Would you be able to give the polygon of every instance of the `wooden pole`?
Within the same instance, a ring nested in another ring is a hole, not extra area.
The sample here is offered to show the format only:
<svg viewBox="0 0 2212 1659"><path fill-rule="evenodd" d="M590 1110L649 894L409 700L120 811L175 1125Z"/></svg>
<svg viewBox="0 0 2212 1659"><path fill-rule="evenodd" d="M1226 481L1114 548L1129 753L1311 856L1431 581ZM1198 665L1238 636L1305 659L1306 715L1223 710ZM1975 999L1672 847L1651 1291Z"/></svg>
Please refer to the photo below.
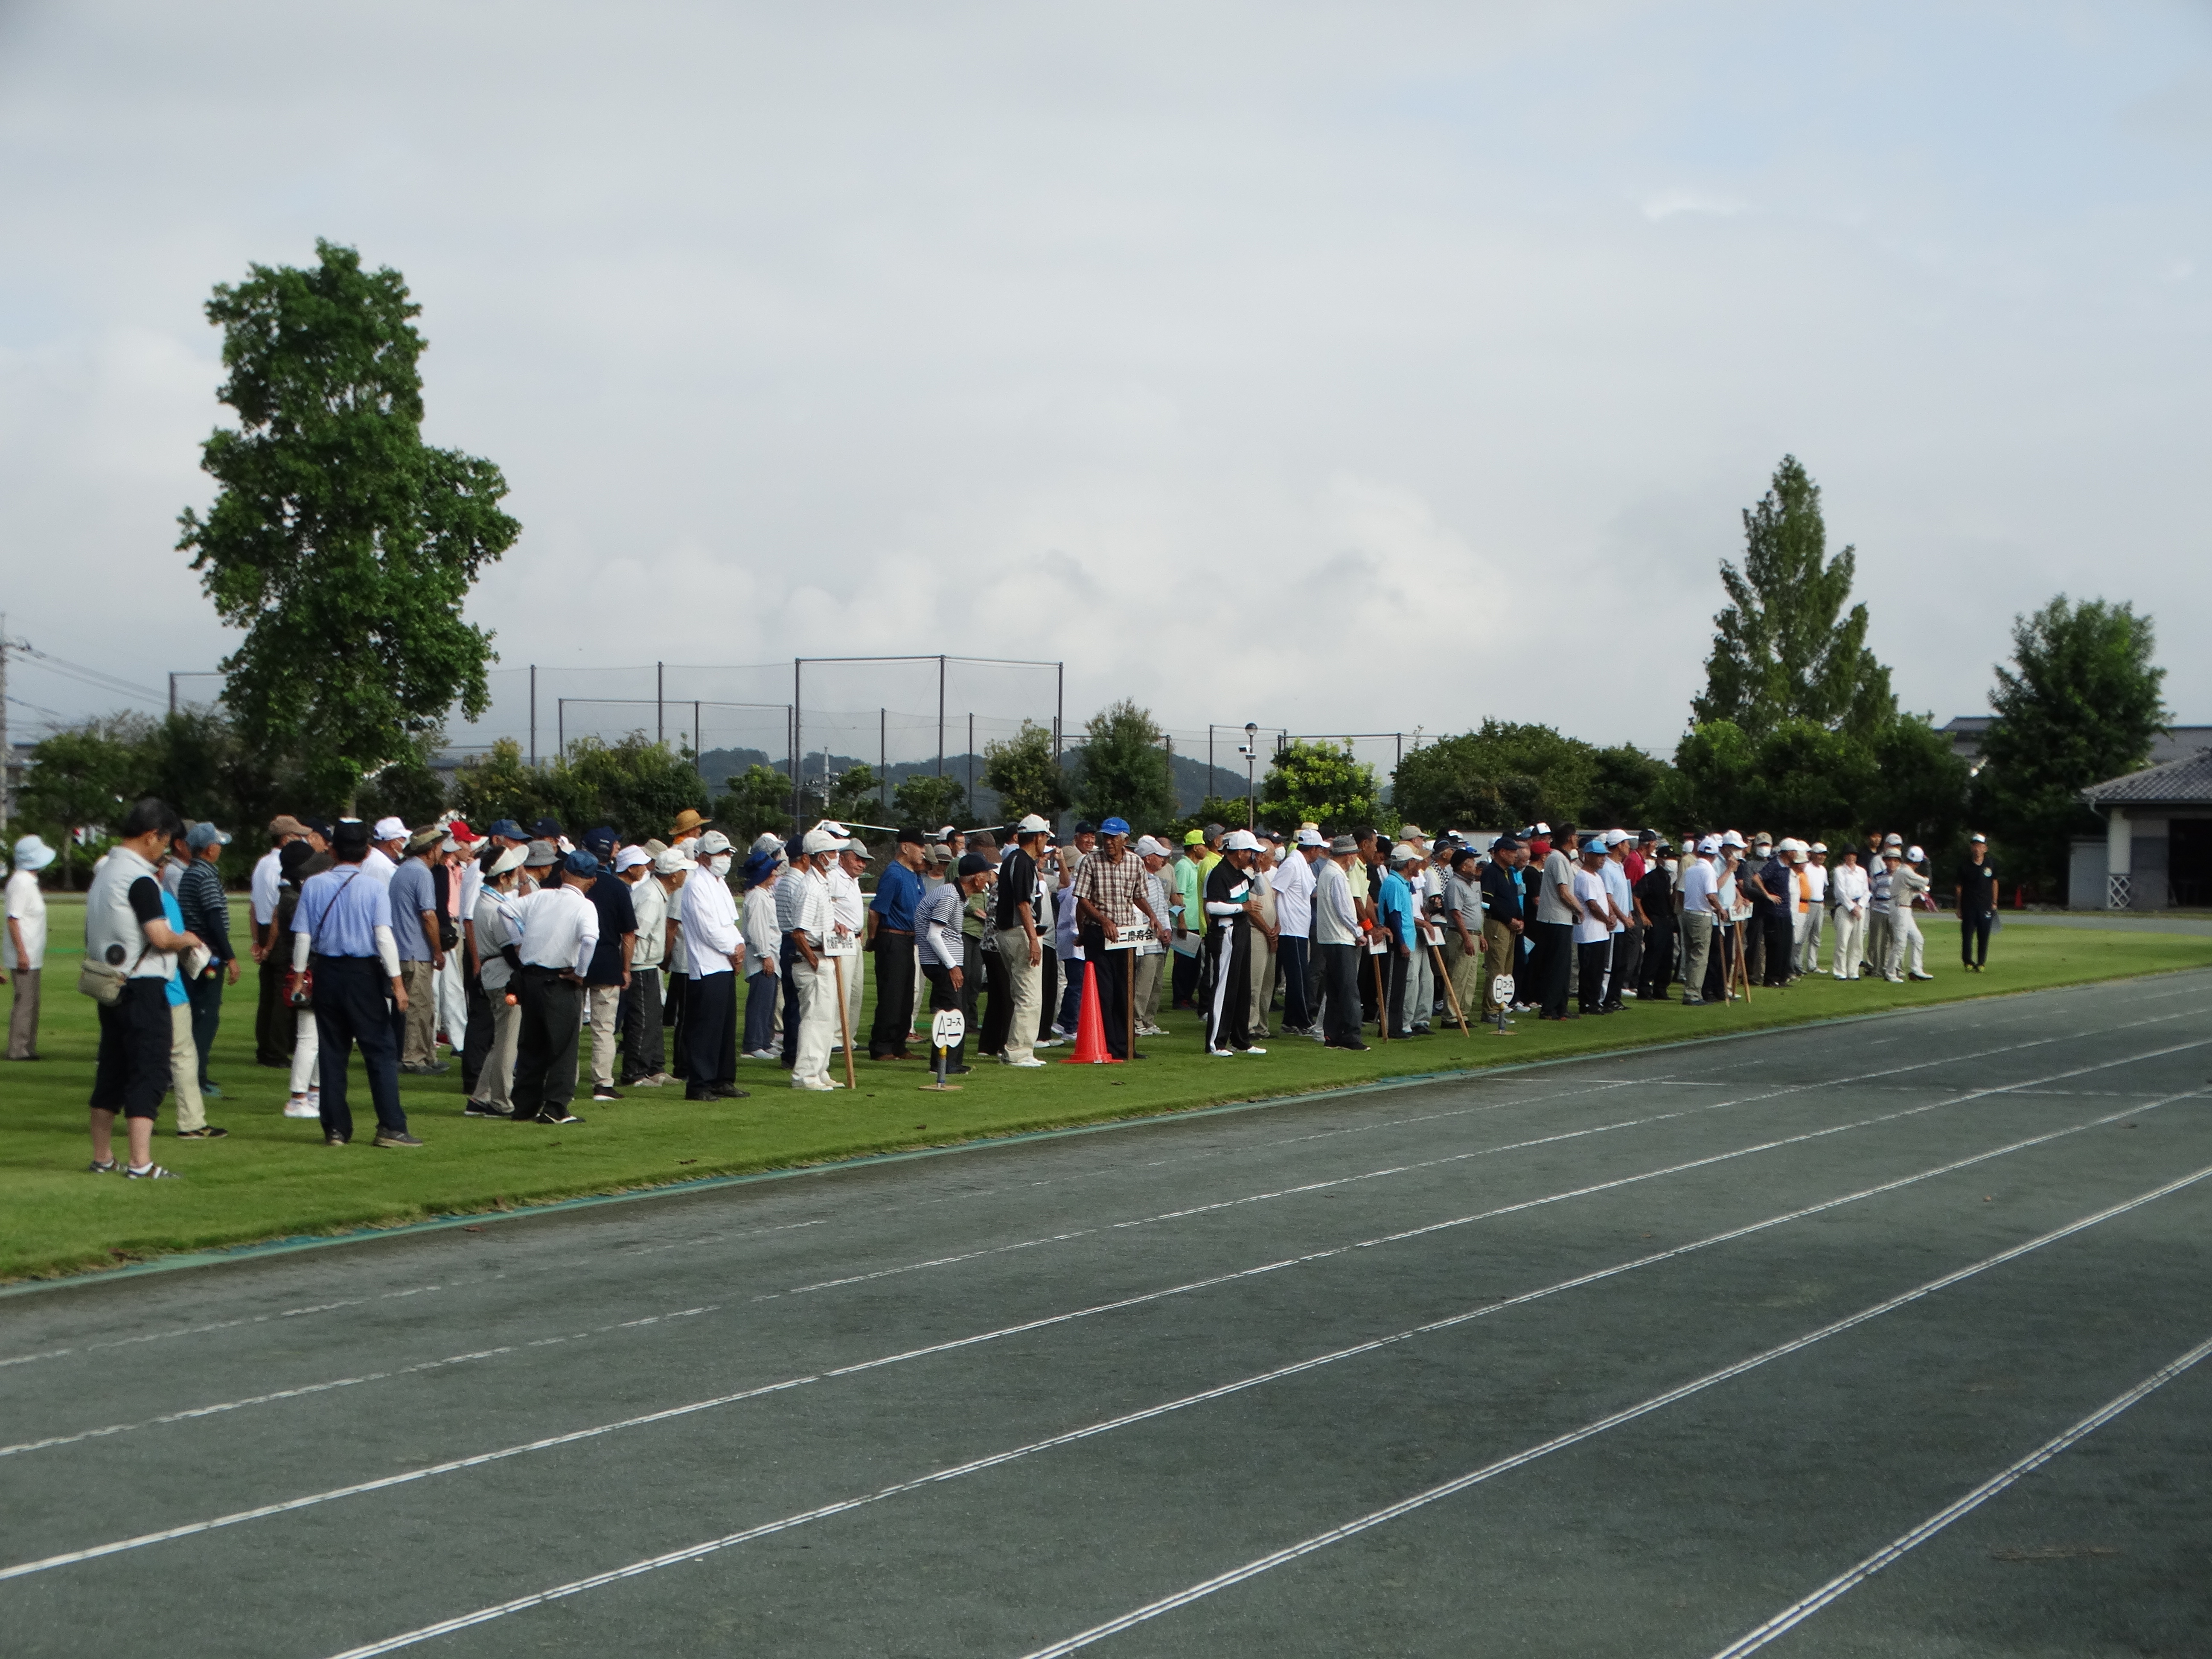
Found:
<svg viewBox="0 0 2212 1659"><path fill-rule="evenodd" d="M1465 1036L1471 1038L1472 1031L1447 970L1440 947L1431 941L1428 947L1438 976L1444 987L1448 1002Z"/></svg>
<svg viewBox="0 0 2212 1659"><path fill-rule="evenodd" d="M832 956L836 982L839 1018L848 1090L857 1087L848 1008L847 1001L842 956Z"/></svg>
<svg viewBox="0 0 2212 1659"><path fill-rule="evenodd" d="M1736 948L1735 954L1734 971L1731 976L1741 987L1743 997L1747 1007L1750 1000L1743 924L1741 920L1735 920L1733 924Z"/></svg>
<svg viewBox="0 0 2212 1659"><path fill-rule="evenodd" d="M1388 1028L1390 1012L1387 1001L1387 984L1382 973L1382 953L1370 954L1376 982L1380 1040L1387 1042L1389 1037Z"/></svg>
<svg viewBox="0 0 2212 1659"><path fill-rule="evenodd" d="M1136 1029L1134 1017L1134 979L1135 946L1120 952L1125 961L1125 1001L1127 1017L1127 1043L1124 1058L1133 1059Z"/></svg>

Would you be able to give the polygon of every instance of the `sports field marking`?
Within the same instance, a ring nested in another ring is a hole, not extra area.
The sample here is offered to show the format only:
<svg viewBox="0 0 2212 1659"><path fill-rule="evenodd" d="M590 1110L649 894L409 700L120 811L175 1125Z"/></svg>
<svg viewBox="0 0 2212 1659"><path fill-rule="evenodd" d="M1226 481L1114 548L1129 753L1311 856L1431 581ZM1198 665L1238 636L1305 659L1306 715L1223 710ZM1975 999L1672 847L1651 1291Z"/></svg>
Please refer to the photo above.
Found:
<svg viewBox="0 0 2212 1659"><path fill-rule="evenodd" d="M1362 1242L884 1356L487 1452L0 1569L3 1581L457 1472L753 1400L831 1378L852 1376L1329 1258L1390 1240L1386 1238ZM2049 1132L1681 1246L1674 1247L1407 1332L1393 1340L1460 1322L1760 1231L2105 1125L2172 1103L2163 1101ZM1507 1206L1485 1215L1510 1213L1652 1178L1639 1175ZM1345 1352L1363 1352L1384 1343L1376 1341ZM1280 1374L1312 1368L1304 1362Z"/></svg>
<svg viewBox="0 0 2212 1659"><path fill-rule="evenodd" d="M2210 1165L1793 1339L1420 1492L1395 1502L1024 1656L1022 1659L1057 1659L1136 1626L1569 1448L1929 1297L1958 1283L2202 1182L2212 1174ZM353 1650L344 1659L391 1650L387 1645Z"/></svg>
<svg viewBox="0 0 2212 1659"><path fill-rule="evenodd" d="M1562 1289L1632 1269L1631 1263L1556 1286L1305 1360L898 1482L860 1494L342 1651L333 1659L368 1659L729 1548L1104 1434L1474 1319ZM1036 1659L1068 1653L1258 1573L1656 1410L2195 1183L2212 1175L2210 1166L1926 1283L1858 1312L1431 1490L1026 1656ZM1664 1259L1696 1245L1665 1253Z"/></svg>
<svg viewBox="0 0 2212 1659"><path fill-rule="evenodd" d="M963 1349L1331 1259L1344 1255L1595 1194L1772 1150L1963 1103L2023 1085L1996 1085L1969 1094L1522 1200L1456 1218L1273 1261L796 1377L771 1386L734 1393L424 1468L362 1484L101 1547L0 1570L0 1581L106 1553L155 1542L392 1486L735 1403L764 1394ZM1856 1195L1863 1197L2148 1111L2193 1095L2183 1093L2020 1141ZM675 1313L630 1320L576 1336L653 1325L667 1319L720 1310L718 1304ZM28 1450L203 1414L188 1412L147 1423L53 1437ZM2212 1044L2208 1039L2081 1068L2092 1071ZM553 1337L515 1346L544 1346L571 1338ZM276 1395L239 1404L268 1403L289 1396Z"/></svg>
<svg viewBox="0 0 2212 1659"><path fill-rule="evenodd" d="M2212 1340L2208 1340L2109 1401L1949 1504L1717 1652L1712 1659L1738 1659L1766 1645L2062 1452L2212 1355Z"/></svg>
<svg viewBox="0 0 2212 1659"><path fill-rule="evenodd" d="M0 1368L61 1358L80 1352L90 1352L236 1328L281 1320L307 1316L347 1308L366 1305L369 1301L399 1298L440 1291L445 1286L431 1285L380 1293L378 1297L346 1299L176 1329L115 1339L105 1339L60 1348L0 1359Z"/></svg>

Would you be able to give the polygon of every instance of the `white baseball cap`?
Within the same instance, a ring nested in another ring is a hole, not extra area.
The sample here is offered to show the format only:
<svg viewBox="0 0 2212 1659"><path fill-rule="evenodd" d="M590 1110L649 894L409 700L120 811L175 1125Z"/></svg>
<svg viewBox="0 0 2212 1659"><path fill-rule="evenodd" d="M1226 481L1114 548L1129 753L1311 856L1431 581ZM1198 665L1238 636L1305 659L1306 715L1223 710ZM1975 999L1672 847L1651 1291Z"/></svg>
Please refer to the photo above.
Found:
<svg viewBox="0 0 2212 1659"><path fill-rule="evenodd" d="M653 868L656 874L678 873L697 868L696 862L684 853L679 847L670 847L656 855L653 860Z"/></svg>
<svg viewBox="0 0 2212 1659"><path fill-rule="evenodd" d="M1616 828L1605 831L1602 837L1604 845L1608 848L1620 845L1632 839L1626 830Z"/></svg>
<svg viewBox="0 0 2212 1659"><path fill-rule="evenodd" d="M631 869L652 865L653 860L641 847L630 846L621 848L615 856L614 868L617 873Z"/></svg>
<svg viewBox="0 0 2212 1659"><path fill-rule="evenodd" d="M846 839L841 830L833 835L826 827L818 826L806 833L802 843L802 852L808 856L827 852L842 850Z"/></svg>
<svg viewBox="0 0 2212 1659"><path fill-rule="evenodd" d="M1168 848L1153 836L1148 835L1139 837L1133 848L1141 855L1158 856L1164 858L1171 856Z"/></svg>
<svg viewBox="0 0 2212 1659"><path fill-rule="evenodd" d="M1314 827L1308 826L1300 828L1297 834L1296 843L1299 848L1327 848L1328 841Z"/></svg>
<svg viewBox="0 0 2212 1659"><path fill-rule="evenodd" d="M1016 826L1018 834L1023 836L1042 833L1049 834L1051 827L1048 822L1042 816L1032 812L1024 817Z"/></svg>
<svg viewBox="0 0 2212 1659"><path fill-rule="evenodd" d="M1708 856L1717 855L1721 849L1722 842L1718 836L1708 834L1698 842L1695 850L1698 854Z"/></svg>
<svg viewBox="0 0 2212 1659"><path fill-rule="evenodd" d="M1919 846L1913 846L1907 850L1905 855L1909 863L1917 864L1924 861L1926 854Z"/></svg>
<svg viewBox="0 0 2212 1659"><path fill-rule="evenodd" d="M410 833L409 828L403 820L397 817L386 817L377 821L373 829L372 840L376 842L406 838Z"/></svg>
<svg viewBox="0 0 2212 1659"><path fill-rule="evenodd" d="M1259 844L1256 838L1248 830L1240 829L1230 832L1222 842L1224 851L1259 850Z"/></svg>
<svg viewBox="0 0 2212 1659"><path fill-rule="evenodd" d="M1723 832L1719 839L1718 846L1741 848L1746 847L1746 842L1740 833L1733 830L1729 830Z"/></svg>

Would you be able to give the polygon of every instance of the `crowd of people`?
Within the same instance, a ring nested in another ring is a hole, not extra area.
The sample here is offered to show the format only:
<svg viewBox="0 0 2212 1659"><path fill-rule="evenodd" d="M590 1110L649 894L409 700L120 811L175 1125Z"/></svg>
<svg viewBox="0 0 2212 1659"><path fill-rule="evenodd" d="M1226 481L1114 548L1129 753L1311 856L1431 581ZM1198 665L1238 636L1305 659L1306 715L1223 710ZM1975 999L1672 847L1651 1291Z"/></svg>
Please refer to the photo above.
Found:
<svg viewBox="0 0 2212 1659"><path fill-rule="evenodd" d="M740 1098L738 1060L778 1061L799 1091L834 1091L858 1061L931 1060L957 1076L976 1057L1024 1069L1081 1036L1090 1058L1129 1061L1177 1009L1194 1013L1208 1057L1259 1055L1278 1035L1352 1050L1478 1023L1602 1016L1675 994L1689 1006L1723 1003L1820 971L1840 979L1929 979L1917 915L1937 904L1923 850L1891 834L1857 849L1725 830L1672 842L1656 832L1534 825L1504 835L1254 830L1211 824L1164 841L1113 817L1063 835L1034 814L1001 830L900 829L881 856L836 821L738 846L693 811L641 842L604 825L572 837L555 821L492 823L275 819L251 879L249 937L240 950L218 868L229 835L149 798L131 807L88 892L82 989L99 1000L100 1042L92 1097L93 1170L164 1179L150 1152L157 1105L173 1091L178 1134L210 1139L209 1054L243 957L257 963L256 1061L289 1072L287 1116L312 1121L333 1147L354 1139L347 1066L361 1050L380 1148L415 1148L398 1079L459 1070L467 1116L572 1126L578 1097L619 1102L628 1089L678 1087L694 1102ZM10 1057L33 1058L45 913L34 875L50 853L34 836L19 843L8 891L8 964L17 983ZM1998 890L1979 835L1954 884L1966 969L1984 966ZM933 1042L933 1017L956 1009L955 1036ZM866 979L876 976L873 1017L861 1030Z"/></svg>

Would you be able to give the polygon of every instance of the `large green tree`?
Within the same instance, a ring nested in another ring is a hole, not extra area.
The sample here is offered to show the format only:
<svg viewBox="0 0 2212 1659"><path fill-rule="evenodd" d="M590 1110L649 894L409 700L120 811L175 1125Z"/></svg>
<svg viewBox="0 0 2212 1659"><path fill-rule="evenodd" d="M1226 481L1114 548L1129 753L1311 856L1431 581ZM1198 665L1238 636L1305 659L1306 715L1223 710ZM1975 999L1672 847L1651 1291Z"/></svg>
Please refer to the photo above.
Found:
<svg viewBox="0 0 2212 1659"><path fill-rule="evenodd" d="M1819 489L1794 456L1784 456L1765 499L1743 514L1746 553L1741 568L1723 560L1720 574L1730 603L1718 616L1706 690L1692 704L1697 722L1728 720L1755 738L1785 720L1803 720L1835 729L1871 733L1892 717L1896 708L1887 672L1865 645L1869 616L1863 603L1846 608L1855 574L1855 549L1848 546L1829 559Z"/></svg>
<svg viewBox="0 0 2212 1659"><path fill-rule="evenodd" d="M933 832L948 823L957 827L966 827L972 813L963 785L953 776L917 772L898 784L893 793L894 814L902 823Z"/></svg>
<svg viewBox="0 0 2212 1659"><path fill-rule="evenodd" d="M434 730L456 702L472 718L487 707L490 635L462 619L463 602L481 569L514 544L520 526L498 507L507 484L494 463L423 442L419 308L396 270L365 270L356 251L319 240L315 269L253 265L245 283L217 286L205 312L224 334L222 400L238 413L238 429L217 428L204 445L202 465L219 486L205 519L187 507L179 540L222 619L246 635L226 662L226 700L246 739L264 751L297 754L315 797L350 801L362 776L405 756L409 743Z"/></svg>
<svg viewBox="0 0 2212 1659"><path fill-rule="evenodd" d="M1073 791L1074 806L1094 823L1110 816L1121 816L1141 832L1165 823L1177 809L1161 730L1149 711L1124 698L1097 714L1086 725L1087 738Z"/></svg>
<svg viewBox="0 0 2212 1659"><path fill-rule="evenodd" d="M1317 823L1323 833L1333 835L1370 825L1389 833L1403 821L1397 810L1384 802L1374 768L1358 760L1349 744L1295 740L1277 750L1260 788L1259 817L1271 828L1290 833L1304 822Z"/></svg>
<svg viewBox="0 0 2212 1659"><path fill-rule="evenodd" d="M1394 774L1393 799L1400 812L1429 830L1513 829L1538 821L1561 823L1581 821L1596 779L1600 750L1547 726L1491 720L1474 731L1425 744L1404 756Z"/></svg>
<svg viewBox="0 0 2212 1659"><path fill-rule="evenodd" d="M1034 812L1053 822L1069 803L1066 785L1058 757L1054 753L1052 728L1025 719L1012 738L986 742L982 784L998 796L1001 815L1011 821Z"/></svg>
<svg viewBox="0 0 2212 1659"><path fill-rule="evenodd" d="M1997 666L1990 704L1997 718L1984 738L1980 785L1997 834L2022 867L2018 874L2041 881L2054 894L2063 881L2072 836L2097 832L2097 820L2078 798L2082 787L2142 768L2169 718L2161 696L2165 670L2154 665L2153 622L2127 604L2112 605L2100 599L2075 604L2061 593L2033 616L2014 617L2012 664Z"/></svg>

